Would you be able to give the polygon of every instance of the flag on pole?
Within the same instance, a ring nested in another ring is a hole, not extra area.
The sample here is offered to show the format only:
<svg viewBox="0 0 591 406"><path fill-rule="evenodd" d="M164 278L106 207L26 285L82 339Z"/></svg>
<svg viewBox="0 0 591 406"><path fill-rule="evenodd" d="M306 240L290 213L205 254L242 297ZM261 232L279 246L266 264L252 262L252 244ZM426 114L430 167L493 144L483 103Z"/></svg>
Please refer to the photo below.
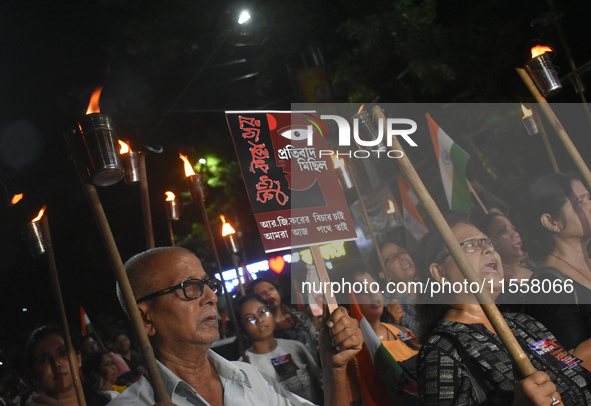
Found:
<svg viewBox="0 0 591 406"><path fill-rule="evenodd" d="M82 306L80 308L81 326L83 335L94 333L94 329L90 320Z"/></svg>
<svg viewBox="0 0 591 406"><path fill-rule="evenodd" d="M469 213L470 207L470 193L466 179L465 172L466 165L470 155L465 151L446 134L435 122L427 112L426 116L429 126L432 140L439 166L446 196L450 210Z"/></svg>
<svg viewBox="0 0 591 406"><path fill-rule="evenodd" d="M418 243L428 231L427 227L417 207L418 202L418 198L406 180L400 175L399 178L399 185L403 209L403 218L405 229L405 236L407 248L412 252L418 245Z"/></svg>
<svg viewBox="0 0 591 406"><path fill-rule="evenodd" d="M351 316L357 319L364 338L364 343L362 349L356 356L360 373L359 378L364 404L366 406L398 405L398 399L397 388L403 372L402 368L399 364L381 342L377 335L361 311L353 293L351 296Z"/></svg>

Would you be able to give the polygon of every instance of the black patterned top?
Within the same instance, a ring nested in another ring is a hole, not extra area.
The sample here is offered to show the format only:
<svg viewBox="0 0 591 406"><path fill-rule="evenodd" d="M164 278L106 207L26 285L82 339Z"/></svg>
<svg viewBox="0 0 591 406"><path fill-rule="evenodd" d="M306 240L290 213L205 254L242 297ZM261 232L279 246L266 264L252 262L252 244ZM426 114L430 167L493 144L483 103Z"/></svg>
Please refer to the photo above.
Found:
<svg viewBox="0 0 591 406"><path fill-rule="evenodd" d="M419 397L422 405L480 405L475 381L485 394L488 404L507 406L513 404L514 378L511 358L498 336L492 333L483 324L466 324L442 319L419 353L418 368ZM578 365L571 369L562 370L550 365L527 346L545 338L557 342L554 336L540 323L529 316L519 313L508 313L503 315L514 335L536 369L546 372L557 387L565 405L591 405L591 394L590 389L591 373ZM458 351L455 341L461 345L472 366L469 368Z"/></svg>
<svg viewBox="0 0 591 406"><path fill-rule="evenodd" d="M290 314L294 321L294 324L289 328L280 330L276 329L274 333L275 338L289 339L298 341L305 345L306 349L314 356L316 360L319 360L318 349L318 343L319 333L312 321L305 313L295 310L290 310Z"/></svg>

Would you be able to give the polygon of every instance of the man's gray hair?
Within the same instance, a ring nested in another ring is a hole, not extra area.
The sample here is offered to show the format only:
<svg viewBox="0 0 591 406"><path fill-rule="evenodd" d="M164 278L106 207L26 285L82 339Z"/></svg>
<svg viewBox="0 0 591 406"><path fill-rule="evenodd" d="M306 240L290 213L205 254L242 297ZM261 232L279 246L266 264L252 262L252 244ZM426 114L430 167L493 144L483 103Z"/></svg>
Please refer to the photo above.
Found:
<svg viewBox="0 0 591 406"><path fill-rule="evenodd" d="M134 296L140 290L138 285L146 282L146 268L145 264L152 258L162 252L173 250L184 252L194 255L194 253L187 249L180 247L159 247L155 248L152 248L132 256L124 265ZM121 288L119 283L117 280L116 287L116 293L123 310L129 319L130 317L130 313Z"/></svg>

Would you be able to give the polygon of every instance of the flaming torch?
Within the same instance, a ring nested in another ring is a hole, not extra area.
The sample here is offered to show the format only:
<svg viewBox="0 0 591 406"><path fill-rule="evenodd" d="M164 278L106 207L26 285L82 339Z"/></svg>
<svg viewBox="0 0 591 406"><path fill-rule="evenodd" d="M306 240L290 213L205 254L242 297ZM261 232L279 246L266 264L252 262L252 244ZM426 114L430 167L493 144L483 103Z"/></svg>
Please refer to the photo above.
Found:
<svg viewBox="0 0 591 406"><path fill-rule="evenodd" d="M353 182L350 175L345 163L344 159L334 155L335 154L331 154L331 158L333 162L335 170L340 169L337 173L339 179L342 186L345 190L353 188Z"/></svg>
<svg viewBox="0 0 591 406"><path fill-rule="evenodd" d="M21 194L15 194L12 198L10 204L13 205L17 204L23 197L23 193L19 193Z"/></svg>
<svg viewBox="0 0 591 406"><path fill-rule="evenodd" d="M197 174L195 173L191 164L186 156L179 154L180 159L184 162L184 168L191 195L194 201L199 202L204 224L207 231L212 251L215 258L220 278L224 287L224 296L228 305L228 312L233 323L237 323L235 312L234 314L231 298L227 291L223 274L221 263L215 242L214 236L212 231L205 204L202 179L201 174Z"/></svg>
<svg viewBox="0 0 591 406"><path fill-rule="evenodd" d="M244 287L242 281L242 276L239 269L240 269L238 262L238 257L237 255L239 251L237 243L235 239L236 232L232 226L225 221L225 216L219 215L222 222L222 236L224 240L232 258L233 264L236 271L237 280L238 280L240 294L243 296L245 295Z"/></svg>
<svg viewBox="0 0 591 406"><path fill-rule="evenodd" d="M28 241L29 248L30 252L33 257L38 258L46 254L46 249L45 244L43 240L43 236L42 229L40 221L43 216L46 206L43 206L36 217L32 220L24 225L22 230L24 239Z"/></svg>
<svg viewBox="0 0 591 406"><path fill-rule="evenodd" d="M559 78L548 53L554 51L550 47L538 45L532 48L531 51L532 58L525 64L525 68L528 73L544 97L552 96L559 92L562 88Z"/></svg>
<svg viewBox="0 0 591 406"><path fill-rule="evenodd" d="M147 248L155 248L155 243L152 222L146 169L145 162L145 154L132 151L128 144L120 140L118 141L121 147L120 152L124 167L125 178L126 184L140 182L141 199L145 232L146 244Z"/></svg>
<svg viewBox="0 0 591 406"><path fill-rule="evenodd" d="M139 153L132 151L128 144L120 140L119 141L120 147L120 152L121 158L123 162L124 168L125 181L127 184L131 183L140 182Z"/></svg>
<svg viewBox="0 0 591 406"><path fill-rule="evenodd" d="M80 378L79 376L78 359L71 341L71 337L68 323L62 296L50 232L49 225L47 218L44 214L47 206L43 206L36 217L30 222L23 225L23 231L26 238L29 242L29 247L32 255L37 258L47 253L50 274L51 286L59 313L67 351L67 356L79 406L86 406L86 403Z"/></svg>
<svg viewBox="0 0 591 406"><path fill-rule="evenodd" d="M175 246L174 233L173 235L172 223L173 219L175 221L179 220L181 207L179 200L175 196L173 192L167 190L166 195L167 215L168 225L171 242L171 246Z"/></svg>
<svg viewBox="0 0 591 406"><path fill-rule="evenodd" d="M120 159L116 149L116 140L117 138L112 120L109 116L100 113L99 102L100 94L103 86L99 86L92 94L86 115L78 121L78 125L75 131L82 143L88 159L87 164L87 171L91 174L93 183L98 186L110 186L120 181L123 176L123 171Z"/></svg>
<svg viewBox="0 0 591 406"><path fill-rule="evenodd" d="M522 122L527 131L530 136L538 134L539 132L538 126L536 122L536 118L534 117L532 109L526 108L521 102L521 106L523 113Z"/></svg>
<svg viewBox="0 0 591 406"><path fill-rule="evenodd" d="M150 343L130 283L107 218L95 186L107 186L118 182L123 176L123 169L115 145L116 136L111 119L107 116L100 113L98 106L100 88L94 93L86 116L79 120L77 127L74 131L64 134L78 174L83 186L87 199L92 210L110 261L114 273L122 293L123 298L128 310L128 314L138 341L154 391L156 402L170 402L170 398L166 390ZM83 144L90 162L85 164L76 152L80 150L79 144Z"/></svg>
<svg viewBox="0 0 591 406"><path fill-rule="evenodd" d="M527 131L529 135L537 135L540 131L542 134L542 138L550 160L552 165L555 172L559 172L560 171L548 137L547 133L543 124L533 113L533 110L527 108L521 103L522 110L524 114L522 118L522 122Z"/></svg>

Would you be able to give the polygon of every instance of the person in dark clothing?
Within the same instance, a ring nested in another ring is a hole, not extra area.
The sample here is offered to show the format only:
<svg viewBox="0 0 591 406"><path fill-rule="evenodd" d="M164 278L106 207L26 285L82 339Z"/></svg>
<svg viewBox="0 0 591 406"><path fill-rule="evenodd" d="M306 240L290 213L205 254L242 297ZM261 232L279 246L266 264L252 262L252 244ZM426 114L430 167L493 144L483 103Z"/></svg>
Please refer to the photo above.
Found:
<svg viewBox="0 0 591 406"><path fill-rule="evenodd" d="M526 312L536 318L550 330L567 349L576 349L582 342L591 337L591 260L586 249L591 239L591 201L588 189L573 176L565 173L555 173L540 178L529 187L527 198L527 210L523 210L523 218L527 225L526 248L531 258L540 265L531 278L530 285L545 288L528 296Z"/></svg>

